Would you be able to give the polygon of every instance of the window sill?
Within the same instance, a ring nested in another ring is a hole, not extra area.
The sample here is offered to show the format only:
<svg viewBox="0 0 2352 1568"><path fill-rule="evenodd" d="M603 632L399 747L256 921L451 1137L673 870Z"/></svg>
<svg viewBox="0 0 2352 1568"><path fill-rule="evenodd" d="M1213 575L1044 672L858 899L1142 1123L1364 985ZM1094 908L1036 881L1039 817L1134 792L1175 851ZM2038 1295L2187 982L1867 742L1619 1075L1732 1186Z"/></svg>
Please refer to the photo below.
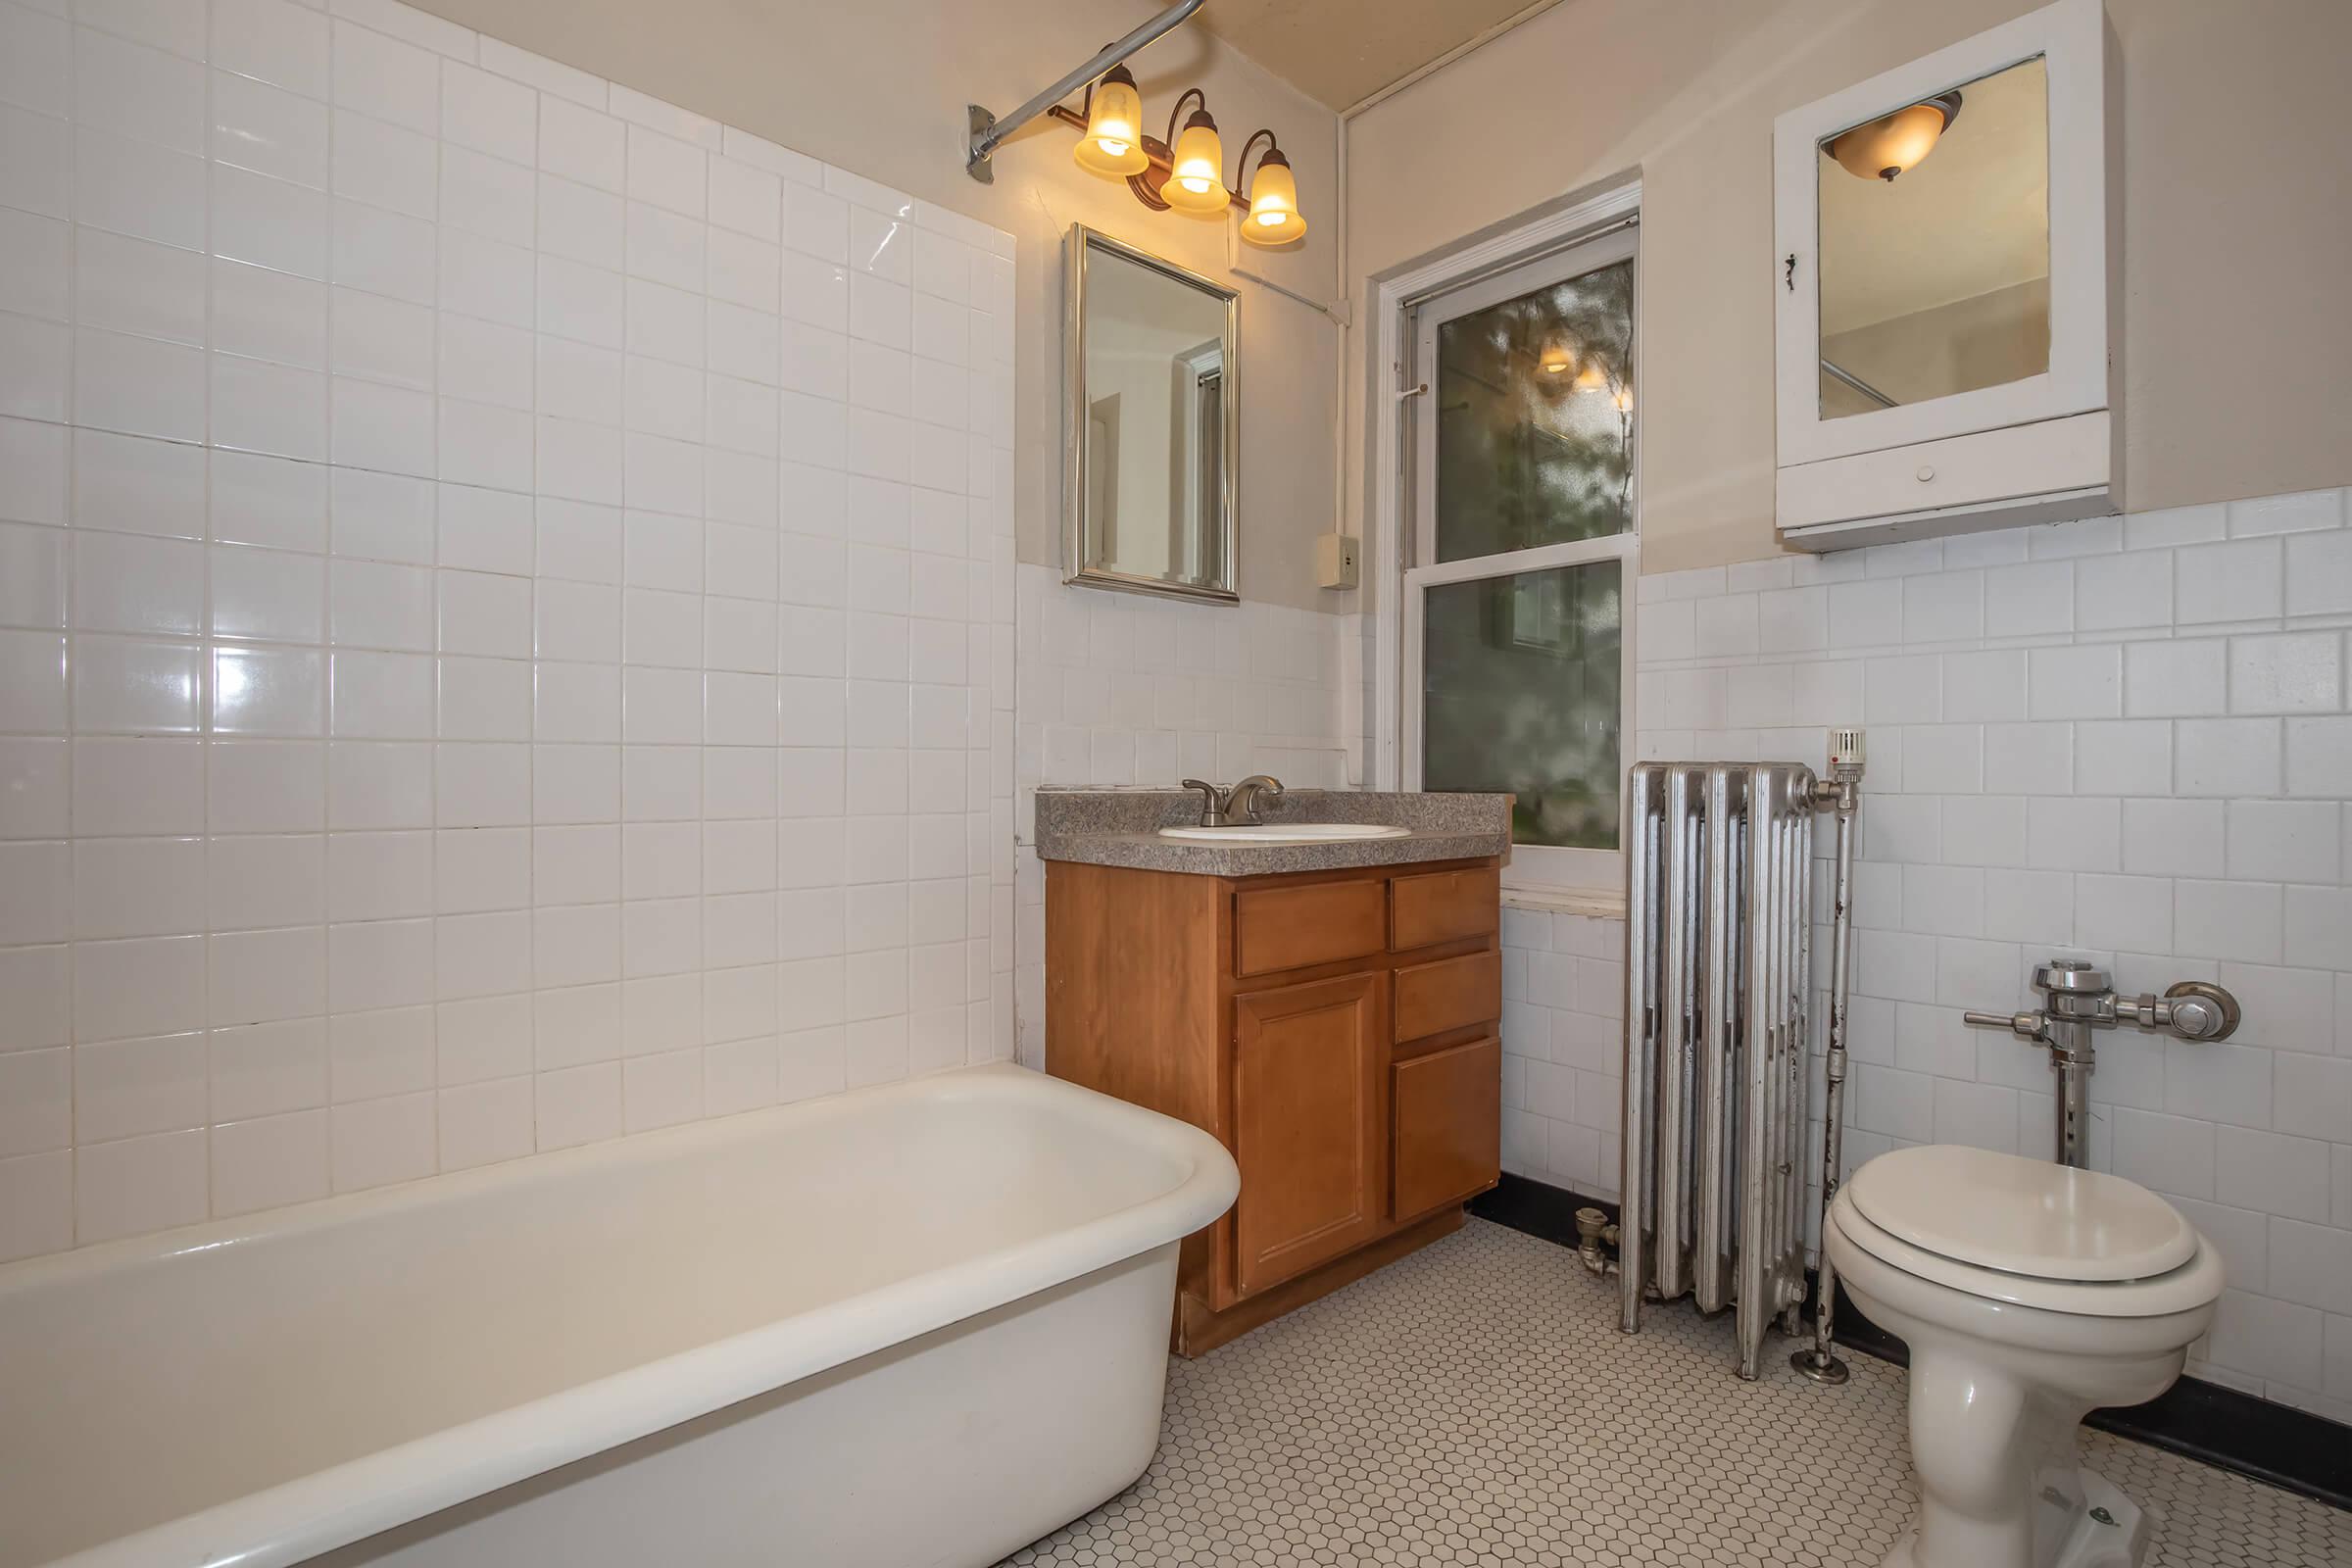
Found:
<svg viewBox="0 0 2352 1568"><path fill-rule="evenodd" d="M1501 889L1501 903L1509 907L1600 918L1623 920L1627 914L1623 893L1615 890L1537 887L1514 887L1506 885Z"/></svg>

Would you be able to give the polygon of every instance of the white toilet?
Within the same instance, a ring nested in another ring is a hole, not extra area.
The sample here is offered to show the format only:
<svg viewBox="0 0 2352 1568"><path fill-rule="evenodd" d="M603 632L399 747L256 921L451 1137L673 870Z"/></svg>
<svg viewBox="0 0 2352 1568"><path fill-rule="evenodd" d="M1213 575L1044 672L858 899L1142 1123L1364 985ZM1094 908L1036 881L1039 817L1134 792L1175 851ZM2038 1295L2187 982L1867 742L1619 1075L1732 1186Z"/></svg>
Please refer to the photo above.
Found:
<svg viewBox="0 0 2352 1568"><path fill-rule="evenodd" d="M1886 1559L1886 1568L2123 1568L2139 1563L2148 1538L2141 1511L2105 1480L2080 1467L2075 1429L2090 1408L2145 1402L2177 1380L2189 1346L2208 1328L2225 1277L2218 1253L2180 1213L2156 1195L2112 1175L1970 1148L1933 1146L1898 1150L1866 1162L1837 1196L1823 1240L1839 1284L1871 1321L1905 1341L1910 1350L1909 1432L1921 1501L1914 1523Z"/></svg>

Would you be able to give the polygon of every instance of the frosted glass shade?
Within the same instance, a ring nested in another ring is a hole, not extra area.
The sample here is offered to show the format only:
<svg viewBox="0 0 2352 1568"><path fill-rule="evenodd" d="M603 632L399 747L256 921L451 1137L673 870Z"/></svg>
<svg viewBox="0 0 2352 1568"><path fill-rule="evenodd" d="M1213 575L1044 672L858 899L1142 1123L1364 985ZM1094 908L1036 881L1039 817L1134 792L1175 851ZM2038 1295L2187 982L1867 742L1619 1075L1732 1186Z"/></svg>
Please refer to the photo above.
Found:
<svg viewBox="0 0 2352 1568"><path fill-rule="evenodd" d="M1215 122L1203 112L1195 112L1176 141L1171 160L1172 170L1159 194L1172 208L1197 215L1220 213L1229 203L1229 194L1221 179L1222 150Z"/></svg>
<svg viewBox="0 0 2352 1568"><path fill-rule="evenodd" d="M1286 158L1277 150L1267 151L1250 185L1250 208L1241 233L1246 242L1264 247L1286 245L1302 238L1308 226L1298 211L1298 198L1295 176Z"/></svg>
<svg viewBox="0 0 2352 1568"><path fill-rule="evenodd" d="M1150 164L1143 145L1141 97L1132 75L1123 68L1115 68L1094 88L1087 128L1074 153L1075 161L1086 171L1110 178L1123 178L1143 172Z"/></svg>

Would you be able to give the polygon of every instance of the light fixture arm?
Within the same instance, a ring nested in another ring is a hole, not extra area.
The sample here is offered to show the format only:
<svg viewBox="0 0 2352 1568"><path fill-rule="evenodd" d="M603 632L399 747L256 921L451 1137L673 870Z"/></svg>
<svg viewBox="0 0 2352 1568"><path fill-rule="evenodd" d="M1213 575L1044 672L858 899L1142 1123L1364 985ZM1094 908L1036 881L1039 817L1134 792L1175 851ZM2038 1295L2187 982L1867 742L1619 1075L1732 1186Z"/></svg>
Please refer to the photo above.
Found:
<svg viewBox="0 0 2352 1568"><path fill-rule="evenodd" d="M967 174L982 183L993 183L992 155L1008 136L1082 86L1090 87L1112 68L1188 20L1206 0L1181 0L1105 48L1001 120L977 104L967 105Z"/></svg>
<svg viewBox="0 0 2352 1568"><path fill-rule="evenodd" d="M1249 161L1250 152L1260 138L1264 138L1270 151L1278 151L1278 144L1271 127L1262 127L1252 133L1243 146L1236 168L1236 179L1232 188L1237 192L1246 192L1249 187Z"/></svg>
<svg viewBox="0 0 2352 1568"><path fill-rule="evenodd" d="M1173 150L1178 136L1178 123L1183 114L1184 106L1188 100L1198 99L1201 112L1206 113L1206 104L1204 92L1199 86L1187 88L1171 108L1167 132L1163 140L1166 146Z"/></svg>

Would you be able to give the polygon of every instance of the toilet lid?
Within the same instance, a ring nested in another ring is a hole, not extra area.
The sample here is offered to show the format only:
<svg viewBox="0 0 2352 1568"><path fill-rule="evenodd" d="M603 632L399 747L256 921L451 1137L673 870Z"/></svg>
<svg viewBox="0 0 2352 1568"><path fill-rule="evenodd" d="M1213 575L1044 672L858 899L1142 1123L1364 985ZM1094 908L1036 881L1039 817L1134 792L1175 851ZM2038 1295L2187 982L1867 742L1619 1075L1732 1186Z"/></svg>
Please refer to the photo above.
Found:
<svg viewBox="0 0 2352 1568"><path fill-rule="evenodd" d="M1891 1151L1866 1162L1846 1187L1855 1208L1876 1227L1926 1251L1984 1268L2048 1280L2093 1282L2147 1279L2179 1268L2194 1255L2199 1240L2193 1227L2164 1200L2130 1181L2093 1171L1965 1147L1930 1146Z"/></svg>

